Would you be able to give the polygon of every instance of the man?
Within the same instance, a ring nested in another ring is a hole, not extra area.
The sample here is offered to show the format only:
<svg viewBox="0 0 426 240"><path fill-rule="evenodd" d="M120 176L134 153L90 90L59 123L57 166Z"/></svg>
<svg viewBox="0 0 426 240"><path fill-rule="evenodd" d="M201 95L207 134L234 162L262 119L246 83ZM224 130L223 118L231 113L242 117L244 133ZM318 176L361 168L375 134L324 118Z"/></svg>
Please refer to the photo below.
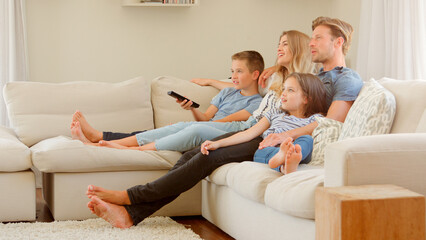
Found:
<svg viewBox="0 0 426 240"><path fill-rule="evenodd" d="M296 138L303 135L310 135L318 124L312 123L304 127L278 134L271 134L265 139L258 137L248 142L216 150L207 155L202 154L199 147L185 153L172 169L165 175L154 181L146 184L133 187L125 191L111 191L90 185L87 194L92 200L87 205L91 211L116 227L127 228L137 224L150 215L179 196L183 192L188 190L219 167L232 162L252 161L255 151L259 148L278 145L289 137ZM344 57L349 48L353 29L349 24L337 19L319 17L313 21L312 27L313 31L310 47L313 62L322 63L323 67L318 75L326 87L328 110L327 117L343 122L350 108L357 96L363 84L358 74L346 66ZM216 138L216 140L230 136L235 133L229 133Z"/></svg>

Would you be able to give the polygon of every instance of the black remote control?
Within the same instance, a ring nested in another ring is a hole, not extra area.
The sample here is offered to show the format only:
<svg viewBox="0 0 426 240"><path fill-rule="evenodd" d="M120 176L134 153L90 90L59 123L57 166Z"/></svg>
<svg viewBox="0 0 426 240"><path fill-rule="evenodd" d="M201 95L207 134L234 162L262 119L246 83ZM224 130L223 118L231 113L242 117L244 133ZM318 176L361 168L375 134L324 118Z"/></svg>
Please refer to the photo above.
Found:
<svg viewBox="0 0 426 240"><path fill-rule="evenodd" d="M167 94L179 100L180 101L185 101L183 100L191 101L191 100L173 91L168 91ZM194 102L193 101L191 107L196 108L198 108L200 105L198 103Z"/></svg>

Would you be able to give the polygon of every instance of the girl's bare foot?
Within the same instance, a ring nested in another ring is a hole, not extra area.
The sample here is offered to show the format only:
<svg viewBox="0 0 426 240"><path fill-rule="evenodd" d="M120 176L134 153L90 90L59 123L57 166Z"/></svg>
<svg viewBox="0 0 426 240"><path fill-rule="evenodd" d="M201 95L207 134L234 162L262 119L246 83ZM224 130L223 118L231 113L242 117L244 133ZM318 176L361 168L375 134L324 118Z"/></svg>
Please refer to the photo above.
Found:
<svg viewBox="0 0 426 240"><path fill-rule="evenodd" d="M100 187L92 185L89 185L86 194L89 198L95 197L95 196L102 200L107 202L110 203L118 205L130 205L131 203L127 193L127 191L116 191L104 189Z"/></svg>
<svg viewBox="0 0 426 240"><path fill-rule="evenodd" d="M86 138L81 129L80 123L78 122L72 122L71 125L71 133L72 139L77 140L79 140L84 143L93 143Z"/></svg>
<svg viewBox="0 0 426 240"><path fill-rule="evenodd" d="M302 150L299 144L293 145L292 143L291 145L287 152L287 155L284 168L284 174L288 174L297 171L298 166L302 159Z"/></svg>
<svg viewBox="0 0 426 240"><path fill-rule="evenodd" d="M103 201L97 197L93 196L87 206L91 211L93 213L102 218L106 221L110 223L113 227L122 228L129 228L133 225L133 221L128 213L124 207Z"/></svg>
<svg viewBox="0 0 426 240"><path fill-rule="evenodd" d="M289 144L291 144L293 140L291 137L288 137L285 141L280 144L280 149L278 153L276 154L269 160L268 164L271 168L275 168L284 164L285 164L286 157L288 148L289 148Z"/></svg>
<svg viewBox="0 0 426 240"><path fill-rule="evenodd" d="M103 139L103 133L93 128L88 122L85 118L83 114L78 110L73 114L72 119L72 121L75 122L79 122L81 126L82 131L86 138L90 141L96 143Z"/></svg>

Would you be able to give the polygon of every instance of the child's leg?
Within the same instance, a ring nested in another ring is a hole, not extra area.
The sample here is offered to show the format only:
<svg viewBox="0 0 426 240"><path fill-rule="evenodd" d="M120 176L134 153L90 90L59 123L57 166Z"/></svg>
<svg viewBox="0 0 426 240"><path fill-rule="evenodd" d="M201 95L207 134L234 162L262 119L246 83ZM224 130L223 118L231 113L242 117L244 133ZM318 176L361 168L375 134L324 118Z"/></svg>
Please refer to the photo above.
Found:
<svg viewBox="0 0 426 240"><path fill-rule="evenodd" d="M259 149L255 152L253 160L256 162L267 164L273 169L279 172L280 172L280 165L273 167L270 165L270 161L273 156L277 155L277 154L280 150L280 148L276 147L267 147L263 149Z"/></svg>
<svg viewBox="0 0 426 240"><path fill-rule="evenodd" d="M192 121L194 122L180 122L170 125L155 129L151 130L150 130L136 134L137 143L141 146L155 141L156 140L167 136L178 132L187 127L197 123L197 122Z"/></svg>
<svg viewBox="0 0 426 240"><path fill-rule="evenodd" d="M213 127L212 127L207 124L200 124L196 123L178 132L163 138L161 138L155 141L155 149L160 150L171 150L183 152L189 150L193 148L201 145L204 141L209 140L227 133L229 132Z"/></svg>
<svg viewBox="0 0 426 240"><path fill-rule="evenodd" d="M309 163L311 159L311 155L313 147L313 138L309 135L305 135L300 137L294 142L294 144L291 143L289 148L288 149L285 163L283 171L284 174L288 174L297 171L298 166L301 162L304 163Z"/></svg>
<svg viewBox="0 0 426 240"><path fill-rule="evenodd" d="M289 149L289 144L292 143L293 139L290 137L289 137L280 144L279 152L271 157L268 163L270 167L274 169L278 167L278 169L280 169L279 167L285 164L285 160L287 153L288 147Z"/></svg>
<svg viewBox="0 0 426 240"><path fill-rule="evenodd" d="M300 145L302 153L302 158L301 163L306 164L310 162L313 149L313 140L312 136L308 135L305 135L301 136L294 141L294 145Z"/></svg>

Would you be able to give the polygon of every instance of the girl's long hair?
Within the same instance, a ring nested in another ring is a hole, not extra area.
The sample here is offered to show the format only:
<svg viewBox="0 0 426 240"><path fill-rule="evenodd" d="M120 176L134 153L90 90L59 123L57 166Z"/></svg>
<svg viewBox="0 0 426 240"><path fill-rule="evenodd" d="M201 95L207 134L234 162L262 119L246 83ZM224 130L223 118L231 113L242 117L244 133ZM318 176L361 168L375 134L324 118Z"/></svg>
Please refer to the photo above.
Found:
<svg viewBox="0 0 426 240"><path fill-rule="evenodd" d="M325 116L327 112L326 93L324 85L322 81L316 76L312 74L308 73L300 73L294 72L287 76L286 80L291 77L295 78L298 82L301 87L303 94L307 97L308 101L305 108L305 117L309 117L314 114L319 113Z"/></svg>

